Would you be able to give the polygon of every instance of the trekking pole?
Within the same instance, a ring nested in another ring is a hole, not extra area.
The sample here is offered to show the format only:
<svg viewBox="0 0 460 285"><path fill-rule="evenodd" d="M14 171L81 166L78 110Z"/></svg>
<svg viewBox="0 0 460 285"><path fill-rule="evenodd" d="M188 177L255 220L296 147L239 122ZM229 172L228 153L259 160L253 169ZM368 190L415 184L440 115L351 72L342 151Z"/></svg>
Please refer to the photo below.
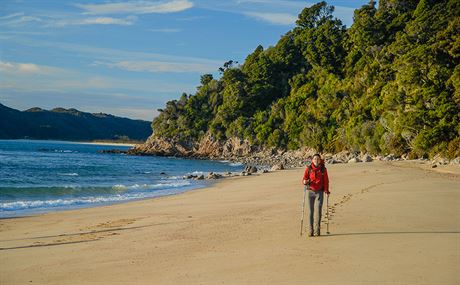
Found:
<svg viewBox="0 0 460 285"><path fill-rule="evenodd" d="M327 220L327 234L330 234L329 229L329 221L330 223L329 214L329 195L327 195L327 214L326 212Z"/></svg>
<svg viewBox="0 0 460 285"><path fill-rule="evenodd" d="M305 203L307 187L305 184L304 189L304 191L302 207L301 225L300 232L300 236L302 236L303 230L303 225L305 209Z"/></svg>

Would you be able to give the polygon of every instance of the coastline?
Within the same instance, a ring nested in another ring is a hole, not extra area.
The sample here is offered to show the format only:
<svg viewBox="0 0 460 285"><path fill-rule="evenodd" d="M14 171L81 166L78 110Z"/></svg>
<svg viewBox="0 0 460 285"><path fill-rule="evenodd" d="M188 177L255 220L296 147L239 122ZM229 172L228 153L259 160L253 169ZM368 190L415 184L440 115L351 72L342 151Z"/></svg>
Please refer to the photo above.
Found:
<svg viewBox="0 0 460 285"><path fill-rule="evenodd" d="M100 142L96 141L94 142L76 142L74 143L82 144L99 145L116 146L126 146L133 147L138 145L141 143L127 143L109 142Z"/></svg>
<svg viewBox="0 0 460 285"><path fill-rule="evenodd" d="M1 140L10 141L27 141L48 142L53 142L66 143L83 144L98 145L127 146L132 147L142 144L140 143L129 143L113 142L109 142L89 141L78 141L58 140L51 139L47 140L43 139L44 140L36 139L3 139Z"/></svg>
<svg viewBox="0 0 460 285"><path fill-rule="evenodd" d="M174 195L113 205L43 214L30 217L0 220L0 282L6 284L26 283L43 284L72 284L109 283L204 284L229 283L299 284L324 282L334 284L349 284L374 282L431 284L438 283L454 284L460 281L458 270L460 231L458 207L460 203L460 179L458 174L442 174L402 162L374 162L368 163L328 165L331 181L331 235L315 238L299 237L301 190L300 179L304 168L298 168L247 177L232 177L221 180L209 187ZM315 274L310 274L308 268L315 268ZM433 188L441 194L432 196Z"/></svg>

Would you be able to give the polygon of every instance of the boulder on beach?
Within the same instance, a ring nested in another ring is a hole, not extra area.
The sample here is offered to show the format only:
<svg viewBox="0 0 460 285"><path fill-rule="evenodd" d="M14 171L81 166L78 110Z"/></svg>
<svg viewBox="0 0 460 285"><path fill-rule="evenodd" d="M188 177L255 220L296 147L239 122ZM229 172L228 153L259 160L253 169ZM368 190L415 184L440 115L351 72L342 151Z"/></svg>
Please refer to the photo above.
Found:
<svg viewBox="0 0 460 285"><path fill-rule="evenodd" d="M283 170L285 169L284 164L280 163L278 164L276 164L271 167L271 171Z"/></svg>
<svg viewBox="0 0 460 285"><path fill-rule="evenodd" d="M221 175L216 173L210 172L206 178L206 179L210 180L208 179L218 179L224 177Z"/></svg>
<svg viewBox="0 0 460 285"><path fill-rule="evenodd" d="M373 158L368 154L364 154L361 159L363 162L372 162L373 160Z"/></svg>
<svg viewBox="0 0 460 285"><path fill-rule="evenodd" d="M392 161L396 159L396 157L392 154L390 154L386 156L383 158L383 161Z"/></svg>
<svg viewBox="0 0 460 285"><path fill-rule="evenodd" d="M348 163L357 163L362 161L358 158L357 157L353 157L355 158L351 158L349 161L348 159Z"/></svg>
<svg viewBox="0 0 460 285"><path fill-rule="evenodd" d="M449 164L450 161L446 158L443 157L439 155L436 155L432 160L432 164L445 165Z"/></svg>
<svg viewBox="0 0 460 285"><path fill-rule="evenodd" d="M205 179L204 175L200 175L196 177L195 176L194 180L204 180Z"/></svg>
<svg viewBox="0 0 460 285"><path fill-rule="evenodd" d="M249 173L256 173L258 171L257 167L253 166L249 166L249 165L245 167L244 172Z"/></svg>

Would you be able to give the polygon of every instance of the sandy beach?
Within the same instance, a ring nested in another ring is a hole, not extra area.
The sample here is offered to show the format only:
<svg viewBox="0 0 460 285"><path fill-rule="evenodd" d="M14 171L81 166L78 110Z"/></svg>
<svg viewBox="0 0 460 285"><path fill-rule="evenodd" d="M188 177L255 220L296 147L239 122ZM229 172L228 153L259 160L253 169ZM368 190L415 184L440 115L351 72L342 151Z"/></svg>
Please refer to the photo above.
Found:
<svg viewBox="0 0 460 285"><path fill-rule="evenodd" d="M452 166L431 170L428 166L410 162L373 162L367 163L328 165L331 195L329 201L331 216L329 236L323 226L323 236L310 238L299 235L303 189L300 183L304 169L292 169L255 176L227 178L208 188L196 190L178 195L109 206L52 213L29 217L0 220L0 284L283 284L460 284L460 167Z"/></svg>
<svg viewBox="0 0 460 285"><path fill-rule="evenodd" d="M126 146L133 147L139 144L135 143L130 143L112 142L108 142L100 141L102 142L96 141L92 142L74 142L72 143L85 144L96 145L113 146Z"/></svg>

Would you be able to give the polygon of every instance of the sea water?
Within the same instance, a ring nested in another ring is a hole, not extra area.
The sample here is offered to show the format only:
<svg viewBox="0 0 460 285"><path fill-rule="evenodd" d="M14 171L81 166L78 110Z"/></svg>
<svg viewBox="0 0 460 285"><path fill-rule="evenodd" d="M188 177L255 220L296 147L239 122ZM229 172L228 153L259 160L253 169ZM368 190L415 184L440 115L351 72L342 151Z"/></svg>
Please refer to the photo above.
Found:
<svg viewBox="0 0 460 285"><path fill-rule="evenodd" d="M17 140L0 140L0 217L10 217L28 215L52 211L97 206L175 194L209 185L210 181L183 179L184 174L207 175L208 172L241 172L244 166L221 161L197 160L167 157L147 156L132 156L121 154L106 154L97 152L104 149L113 149L128 150L128 146L113 146L57 141Z"/></svg>

